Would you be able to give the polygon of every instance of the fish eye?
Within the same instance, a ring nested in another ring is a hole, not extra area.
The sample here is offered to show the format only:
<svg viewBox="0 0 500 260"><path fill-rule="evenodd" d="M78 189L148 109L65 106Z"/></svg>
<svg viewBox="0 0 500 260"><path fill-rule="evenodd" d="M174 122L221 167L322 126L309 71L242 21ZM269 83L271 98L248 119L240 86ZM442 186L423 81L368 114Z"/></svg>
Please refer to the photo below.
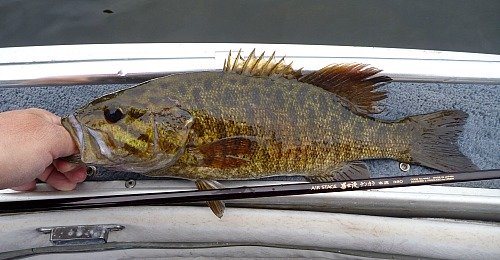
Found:
<svg viewBox="0 0 500 260"><path fill-rule="evenodd" d="M121 108L111 109L110 109L107 107L106 106L103 110L106 121L110 123L115 123L122 119L124 116L123 112Z"/></svg>

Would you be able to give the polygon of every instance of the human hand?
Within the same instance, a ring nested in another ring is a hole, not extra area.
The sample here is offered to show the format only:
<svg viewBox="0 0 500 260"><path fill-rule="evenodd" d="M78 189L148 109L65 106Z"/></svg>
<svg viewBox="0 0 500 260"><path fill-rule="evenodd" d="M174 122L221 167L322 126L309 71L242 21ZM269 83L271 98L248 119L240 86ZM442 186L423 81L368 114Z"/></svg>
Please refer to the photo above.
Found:
<svg viewBox="0 0 500 260"><path fill-rule="evenodd" d="M61 118L43 109L32 109L17 110L0 113L0 189L11 188L15 190L33 190L36 186L35 178L43 181L56 189L65 191L74 189L77 183L85 181L86 175L86 166L70 163L59 158L75 154L78 150L70 135L60 122Z"/></svg>

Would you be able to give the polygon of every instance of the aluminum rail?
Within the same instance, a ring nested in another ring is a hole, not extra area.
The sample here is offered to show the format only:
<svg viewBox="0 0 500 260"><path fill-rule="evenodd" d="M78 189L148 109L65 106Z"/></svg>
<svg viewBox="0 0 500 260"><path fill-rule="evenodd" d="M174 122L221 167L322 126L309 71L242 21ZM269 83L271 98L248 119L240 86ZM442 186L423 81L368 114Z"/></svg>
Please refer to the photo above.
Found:
<svg viewBox="0 0 500 260"><path fill-rule="evenodd" d="M139 205L162 205L175 203L200 202L214 200L243 199L248 198L269 197L323 193L365 190L381 188L416 186L432 184L447 183L476 180L496 179L500 178L500 169L469 172L445 173L367 179L363 180L342 181L319 183L302 183L256 186L246 186L213 190L197 191L156 192L129 194L94 196L84 196L45 198L33 198L29 200L0 200L0 214L40 211L106 207L113 207Z"/></svg>
<svg viewBox="0 0 500 260"><path fill-rule="evenodd" d="M352 62L365 63L383 69L385 74L399 81L441 82L460 83L487 83L496 84L500 83L500 55L437 51L365 47L310 45L231 43L143 43L141 44L108 44L13 47L0 49L0 87L12 87L54 85L120 83L137 83L156 77L173 73L187 71L220 70L229 51L242 50L246 56L255 48L258 53L265 51L268 56L275 50L278 57L285 54L288 61L293 61L295 68L303 67L305 71L315 70L332 63Z"/></svg>
<svg viewBox="0 0 500 260"><path fill-rule="evenodd" d="M379 189L360 191L352 191L279 197L257 198L226 201L226 205L231 208L254 208L277 209L356 214L401 217L423 217L495 221L500 222L500 190L434 185ZM132 180L122 181L87 181L78 186L76 190L69 192L60 192L52 189L44 183L37 184L37 191L27 192L17 192L10 190L0 190L0 201L18 201L41 200L59 198L89 197L93 196L98 197L113 195L126 195L152 193L171 192L197 189L192 181L169 179L167 180L141 180L133 181L135 185L129 185ZM299 183L297 182L269 181L223 181L224 186L231 187L273 185ZM195 205L206 207L205 203L195 203Z"/></svg>

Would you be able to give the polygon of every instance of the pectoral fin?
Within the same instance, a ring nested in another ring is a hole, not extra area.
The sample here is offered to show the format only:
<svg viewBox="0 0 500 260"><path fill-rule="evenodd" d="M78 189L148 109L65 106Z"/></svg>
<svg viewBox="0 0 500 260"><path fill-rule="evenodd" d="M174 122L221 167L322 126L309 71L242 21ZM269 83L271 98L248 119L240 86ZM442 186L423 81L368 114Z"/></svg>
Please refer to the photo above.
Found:
<svg viewBox="0 0 500 260"><path fill-rule="evenodd" d="M363 162L359 161L352 161L333 168L323 175L317 176L310 176L306 177L309 181L314 182L344 181L350 180L369 179L370 175L367 165Z"/></svg>
<svg viewBox="0 0 500 260"><path fill-rule="evenodd" d="M209 180L196 180L195 182L198 189L201 190L206 190L221 189L225 187L217 181ZM217 200L215 201L206 201L207 204L215 215L221 219L223 215L225 210L225 203L222 201Z"/></svg>
<svg viewBox="0 0 500 260"><path fill-rule="evenodd" d="M240 136L232 137L221 139L205 145L203 145L198 149L203 157L203 166L222 169L227 168L237 168L249 162L257 147L257 143L254 137Z"/></svg>

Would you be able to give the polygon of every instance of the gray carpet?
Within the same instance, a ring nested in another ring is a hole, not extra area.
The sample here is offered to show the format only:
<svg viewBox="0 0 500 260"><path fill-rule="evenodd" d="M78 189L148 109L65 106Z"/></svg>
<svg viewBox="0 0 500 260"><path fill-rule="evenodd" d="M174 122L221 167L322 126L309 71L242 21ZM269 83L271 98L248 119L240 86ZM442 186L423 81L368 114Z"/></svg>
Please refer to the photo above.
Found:
<svg viewBox="0 0 500 260"><path fill-rule="evenodd" d="M389 92L388 99L383 102L386 108L385 112L377 117L388 119L397 119L406 116L432 112L445 109L459 109L467 112L469 117L463 133L459 140L460 149L466 155L481 169L489 169L500 168L500 85L451 84L419 83L407 83L393 82L385 87ZM74 110L96 97L115 90L129 86L127 85L97 85L93 86L39 87L11 88L0 88L0 111L22 108L33 107L44 108L61 116L69 114ZM429 169L412 165L408 173L400 172L398 162L387 160L376 160L368 162L373 177L429 173L434 171ZM133 178L138 179L143 177L137 174L110 171L103 169L99 169L97 174L91 177L92 180L128 179ZM464 186L477 187L500 188L500 179L491 181L470 182L457 185Z"/></svg>

